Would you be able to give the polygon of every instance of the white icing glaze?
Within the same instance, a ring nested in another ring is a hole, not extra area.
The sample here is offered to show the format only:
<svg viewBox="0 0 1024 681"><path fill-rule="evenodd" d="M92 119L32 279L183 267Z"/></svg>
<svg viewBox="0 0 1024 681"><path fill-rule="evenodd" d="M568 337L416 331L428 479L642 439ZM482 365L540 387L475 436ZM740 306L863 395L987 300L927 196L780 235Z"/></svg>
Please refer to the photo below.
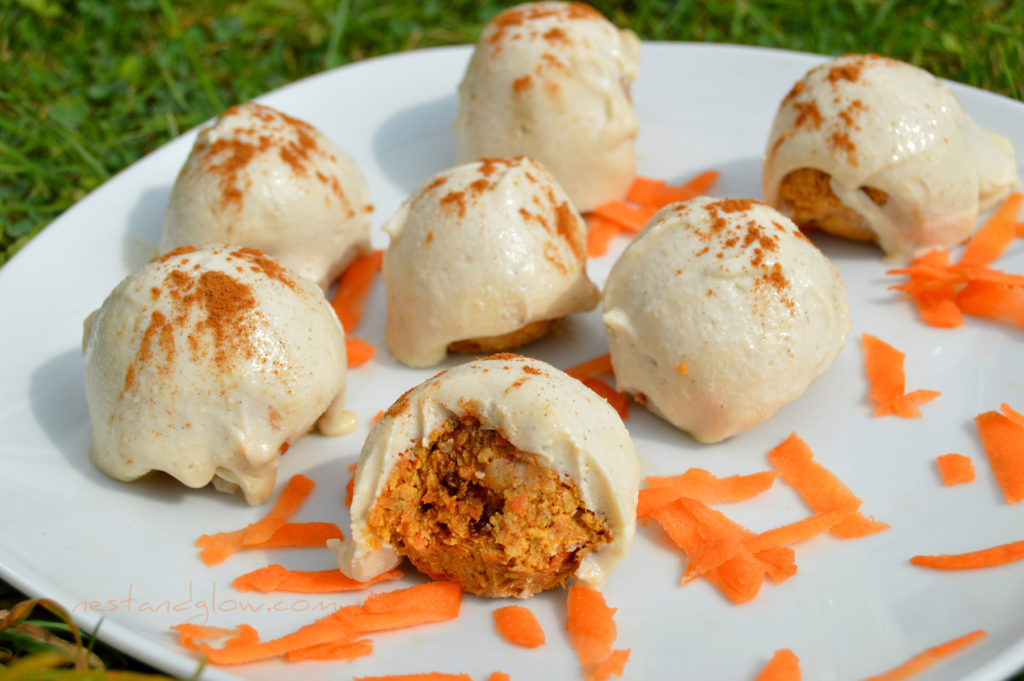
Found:
<svg viewBox="0 0 1024 681"><path fill-rule="evenodd" d="M448 345L454 341L507 334L533 322L560 318L567 314L594 308L600 293L586 275L586 226L550 173L529 158L510 159L488 159L457 166L430 179L407 200L383 228L392 238L383 258L383 277L387 294L387 344L396 359L411 367L433 366L445 358Z"/></svg>
<svg viewBox="0 0 1024 681"><path fill-rule="evenodd" d="M280 260L283 264L325 288L356 256L370 248L369 233L372 211L367 186L354 160L311 125L266 106L250 102L227 110L212 125L200 131L193 148L174 185L164 219L161 253L181 246L211 243L230 243L256 248Z"/></svg>
<svg viewBox="0 0 1024 681"><path fill-rule="evenodd" d="M632 32L621 31L592 8L577 3L541 2L515 6L501 13L485 27L459 88L459 109L455 125L457 161L461 163L481 158L527 155L539 160L556 176L578 209L584 212L605 201L623 197L635 175L634 141L637 134L637 122L629 95L629 87L637 75L640 42Z"/></svg>
<svg viewBox="0 0 1024 681"><path fill-rule="evenodd" d="M269 257L251 249L211 245L191 251L184 249L150 262L123 280L85 323L83 343L85 389L93 430L90 458L101 471L118 480L134 480L153 470L166 472L192 488L212 482L228 492L239 486L250 504L266 502L273 490L280 454L292 443L303 436L325 411L339 412L344 401L347 368L343 328L321 292L311 281L287 271Z"/></svg>
<svg viewBox="0 0 1024 681"><path fill-rule="evenodd" d="M779 106L768 141L763 172L764 202L778 206L779 185L789 172L802 168L814 168L831 176L831 188L840 201L863 216L890 261L904 262L936 247L950 248L972 234L979 211L1002 199L1018 180L1012 145L1005 137L983 130L965 113L948 87L926 71L898 61L871 55L848 55L810 70ZM861 189L866 185L881 190L890 197L883 207L876 206Z"/></svg>
<svg viewBox="0 0 1024 681"><path fill-rule="evenodd" d="M759 424L805 391L809 384L830 365L843 346L851 328L843 285L836 269L788 219L763 203L700 198L671 205L660 211L627 248L610 273L604 290L604 319L618 389L645 395L650 410L702 442L716 442Z"/></svg>

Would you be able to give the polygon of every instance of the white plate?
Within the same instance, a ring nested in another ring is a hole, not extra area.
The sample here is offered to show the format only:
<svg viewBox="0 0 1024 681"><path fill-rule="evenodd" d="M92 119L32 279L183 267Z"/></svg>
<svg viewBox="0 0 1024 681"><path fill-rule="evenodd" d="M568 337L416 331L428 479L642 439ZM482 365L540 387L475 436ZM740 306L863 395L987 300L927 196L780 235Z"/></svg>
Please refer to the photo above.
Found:
<svg viewBox="0 0 1024 681"><path fill-rule="evenodd" d="M819 459L864 499L864 511L893 525L887 532L855 541L821 537L797 546L798 574L782 585L766 584L754 602L733 607L703 579L680 589L681 561L656 526L640 527L634 548L604 590L617 613L618 646L632 649L625 679L751 680L775 649L789 647L800 656L805 679L851 681L882 671L928 647L981 627L988 638L919 678L926 680L999 681L1024 666L1024 563L954 575L910 566L913 554L959 552L1024 538L1024 505L1005 505L982 453L971 418L1006 401L1024 409L1022 331L971 319L958 330L938 330L921 324L908 302L886 288L892 281L873 248L819 239L845 277L855 332L834 366L803 395L762 426L716 446L701 446L634 406L629 424L646 474L671 474L699 465L722 475L765 470L767 452L794 430L809 443ZM228 626L249 621L266 639L293 630L337 605L360 602L364 593L327 599L239 594L230 588L232 577L274 561L299 569L329 568L332 556L325 551L245 552L212 569L203 566L192 543L200 533L239 528L265 512L210 490L192 491L162 479L124 485L107 479L87 463L90 438L79 348L82 320L125 275L153 254L169 189L192 144L193 131L141 160L73 207L0 271L0 434L0 519L0 575L31 594L56 598L89 630L103 619L100 635L112 644L174 674L189 675L195 659L179 647L167 627L188 620ZM716 195L758 197L761 154L776 105L794 82L821 58L772 50L691 44L646 44L634 96L642 130L637 144L643 174L680 182L709 167L722 172ZM378 226L427 175L453 164L455 89L470 52L462 47L414 52L372 60L309 78L260 99L317 126L358 160L370 183ZM263 664L206 671L203 678L269 680L300 676L313 680L425 671L468 672L477 680L500 668L516 679L579 679L578 665L564 635L564 592L555 591L527 601L547 631L548 645L531 651L506 644L494 633L490 612L502 603L466 596L461 616L453 622L375 636L375 654L352 663ZM347 515L339 500L373 414L432 372L399 368L382 349L377 360L351 374L350 404L364 424L355 434L339 438L306 437L284 457L279 483L302 471L320 483L298 519L334 519L347 529ZM943 391L918 420L871 418L858 339L861 332L874 333L907 353L908 387ZM565 333L528 350L562 368L606 351L597 312L571 320ZM1024 105L998 96L955 85L963 105L981 124L1009 136L1024 155ZM725 510L756 530L797 518L806 512L798 498L781 482L763 496ZM945 489L937 479L934 458L954 450L973 457L979 474L975 483ZM383 348L384 296L379 283L359 335ZM1018 241L999 264L1008 271L1024 272L1024 250ZM601 282L624 243L620 238L610 255L591 262L592 275ZM418 582L411 568L403 581L380 590Z"/></svg>

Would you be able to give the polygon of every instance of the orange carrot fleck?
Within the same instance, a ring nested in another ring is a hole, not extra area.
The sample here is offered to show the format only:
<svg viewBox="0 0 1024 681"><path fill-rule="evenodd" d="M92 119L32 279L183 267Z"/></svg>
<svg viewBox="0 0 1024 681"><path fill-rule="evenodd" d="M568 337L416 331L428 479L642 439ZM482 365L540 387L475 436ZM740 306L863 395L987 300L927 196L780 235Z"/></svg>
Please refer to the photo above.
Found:
<svg viewBox="0 0 1024 681"><path fill-rule="evenodd" d="M651 515L665 530L669 537L684 554L692 558L698 554L707 538L718 534L741 533L744 537L752 535L749 531L727 519L724 515L705 507L700 520L692 512L704 505L692 499L682 498L656 508ZM735 555L707 572L706 577L736 605L752 599L758 592L766 572L766 566L754 557L745 547L741 546Z"/></svg>
<svg viewBox="0 0 1024 681"><path fill-rule="evenodd" d="M309 523L288 523L281 528L265 542L249 545L242 544L246 529L201 536L195 544L202 549L199 556L207 566L219 564L238 551L244 549L297 548L316 548L323 547L329 539L344 539L341 531L334 523L313 522Z"/></svg>
<svg viewBox="0 0 1024 681"><path fill-rule="evenodd" d="M911 563L918 566L947 570L978 569L997 566L1024 559L1024 540L1022 540L963 554L919 555L911 558Z"/></svg>
<svg viewBox="0 0 1024 681"><path fill-rule="evenodd" d="M402 574L401 570L391 570L383 573L366 582L359 582L348 577L336 569L313 571L293 571L276 564L272 564L240 576L232 582L232 586L240 591L251 591L270 592L275 591L299 593L325 593L360 590L368 588L377 583L401 578Z"/></svg>
<svg viewBox="0 0 1024 681"><path fill-rule="evenodd" d="M769 460L782 476L784 480L794 488L815 513L820 514L849 511L851 515L831 528L831 534L841 538L856 538L888 529L888 525L863 516L858 510L862 502L833 474L820 464L813 460L813 454L805 442L794 433L769 453Z"/></svg>
<svg viewBox="0 0 1024 681"><path fill-rule="evenodd" d="M488 677L488 681L511 681L511 677L506 673L499 671L495 671Z"/></svg>
<svg viewBox="0 0 1024 681"><path fill-rule="evenodd" d="M589 378L583 378L582 382L601 397L605 399L616 411L623 420L627 420L629 416L628 400L625 393L617 391L607 383L599 379Z"/></svg>
<svg viewBox="0 0 1024 681"><path fill-rule="evenodd" d="M331 303L347 335L352 332L360 321L368 299L374 277L381 268L383 255L383 250L374 250L368 255L356 258L348 267L340 278Z"/></svg>
<svg viewBox="0 0 1024 681"><path fill-rule="evenodd" d="M622 200L611 200L593 208L592 213L604 219L609 220L617 224L624 230L636 233L642 230L659 209L654 207L636 207Z"/></svg>
<svg viewBox="0 0 1024 681"><path fill-rule="evenodd" d="M941 249L935 249L918 258L907 268L890 270L889 274L905 274L909 276L909 280L906 284L889 287L908 293L914 300L925 322L934 326L949 328L961 325L963 320L961 313L955 302L956 287L964 282L966 276L951 269L948 251Z"/></svg>
<svg viewBox="0 0 1024 681"><path fill-rule="evenodd" d="M778 649L772 657L755 678L755 681L801 681L801 674L798 657L789 649Z"/></svg>
<svg viewBox="0 0 1024 681"><path fill-rule="evenodd" d="M951 486L958 484L972 482L975 478L975 470L970 458L961 454L951 453L938 456L936 460L944 485Z"/></svg>
<svg viewBox="0 0 1024 681"><path fill-rule="evenodd" d="M926 669L942 659L983 638L987 633L983 630L977 630L970 633L929 649L913 657L897 667L878 675L870 676L862 681L902 681Z"/></svg>
<svg viewBox="0 0 1024 681"><path fill-rule="evenodd" d="M423 674L390 674L387 676L358 676L352 679L352 681L473 681L473 677L468 674L443 674L439 672L427 672Z"/></svg>
<svg viewBox="0 0 1024 681"><path fill-rule="evenodd" d="M984 266L989 264L999 257L1015 236L1017 217L1024 199L1024 195L1017 193L1012 193L996 210L971 238L960 260L960 264L966 266Z"/></svg>
<svg viewBox="0 0 1024 681"><path fill-rule="evenodd" d="M1024 287L1007 285L985 281L975 280L967 284L956 296L956 304L964 313L993 319L1009 321L1019 326L1024 326Z"/></svg>
<svg viewBox="0 0 1024 681"><path fill-rule="evenodd" d="M764 565L766 576L777 584L783 582L797 573L797 567L795 563L795 552L787 545L763 549L753 553L754 557Z"/></svg>
<svg viewBox="0 0 1024 681"><path fill-rule="evenodd" d="M358 367L369 361L375 354L375 346L363 340L351 335L347 335L345 339L347 359L347 366L350 368Z"/></svg>
<svg viewBox="0 0 1024 681"><path fill-rule="evenodd" d="M315 483L307 477L300 474L292 476L271 509L263 518L247 527L243 541L243 545L251 545L260 543L269 539L276 531L282 527L304 502L315 487Z"/></svg>
<svg viewBox="0 0 1024 681"><path fill-rule="evenodd" d="M331 641L289 651L286 655L287 661L318 660L343 660L350 661L370 655L373 651L373 643L368 638L352 641Z"/></svg>
<svg viewBox="0 0 1024 681"><path fill-rule="evenodd" d="M593 378L601 374L609 373L613 373L613 369L611 361L610 354L606 353L566 369L565 373L581 381L586 378Z"/></svg>
<svg viewBox="0 0 1024 681"><path fill-rule="evenodd" d="M936 391L918 390L904 395L905 383L905 374L903 366L905 355L888 344L865 332L862 336L862 345L865 356L865 366L870 389L869 397L878 405L874 416L882 416L894 414L906 418L914 418L922 416L917 406L927 402L942 394Z"/></svg>
<svg viewBox="0 0 1024 681"><path fill-rule="evenodd" d="M655 180L640 176L636 177L626 196L628 200L636 203L659 208L674 202L686 201L707 192L717 179L720 174L716 171L705 171L681 186L671 186L662 181Z"/></svg>
<svg viewBox="0 0 1024 681"><path fill-rule="evenodd" d="M743 535L738 532L715 535L706 539L692 556L680 581L680 585L684 586L691 581L716 569L735 557L743 547Z"/></svg>
<svg viewBox="0 0 1024 681"><path fill-rule="evenodd" d="M688 368L685 362L680 362L677 366L677 372L681 375L686 375L688 372Z"/></svg>
<svg viewBox="0 0 1024 681"><path fill-rule="evenodd" d="M457 584L432 582L391 592L374 594L368 597L363 605L346 606L294 632L273 640L218 648L200 643L198 647L212 664L242 664L287 655L293 651L329 644L339 645L348 641L354 641L363 634L450 620L458 616L461 600L461 589Z"/></svg>
<svg viewBox="0 0 1024 681"><path fill-rule="evenodd" d="M378 423L380 419L384 414L386 410L381 410L377 412L373 418L373 423Z"/></svg>
<svg viewBox="0 0 1024 681"><path fill-rule="evenodd" d="M1003 493L1007 503L1016 503L1024 499L1024 427L998 412L990 411L978 415L975 420L985 452L996 480Z"/></svg>
<svg viewBox="0 0 1024 681"><path fill-rule="evenodd" d="M1007 418L1016 424L1024 426L1024 414L1019 413L1004 402L1000 405L1000 409Z"/></svg>
<svg viewBox="0 0 1024 681"><path fill-rule="evenodd" d="M905 354L897 350L888 344L869 334L863 333L861 339L865 357L865 366L870 390L869 397L880 406L888 404L904 393L905 381L905 375L903 365Z"/></svg>
<svg viewBox="0 0 1024 681"><path fill-rule="evenodd" d="M514 644L529 648L535 648L545 643L545 636L544 632L532 611L525 607L516 605L511 605L494 610L493 615L498 633L506 640Z"/></svg>
<svg viewBox="0 0 1024 681"><path fill-rule="evenodd" d="M348 466L348 471L350 475L346 487L345 505L351 508L354 496L354 480L356 472L358 466L358 462L354 462Z"/></svg>
<svg viewBox="0 0 1024 681"><path fill-rule="evenodd" d="M255 549L286 548L319 548L324 546L329 539L343 539L343 535L340 529L334 523L318 522L309 522L307 523L288 523L275 532L267 541L257 544L249 545L243 548Z"/></svg>
<svg viewBox="0 0 1024 681"><path fill-rule="evenodd" d="M587 257L599 257L604 255L608 252L611 240L622 231L618 223L595 214L588 214L586 220L588 225L587 240Z"/></svg>
<svg viewBox="0 0 1024 681"><path fill-rule="evenodd" d="M640 490L637 512L638 516L649 515L651 511L659 505L684 497L696 499L708 504L741 501L760 494L771 487L778 474L774 470L745 475L736 475L720 478L703 469L692 467L679 476L648 476L645 480L650 487Z"/></svg>
<svg viewBox="0 0 1024 681"><path fill-rule="evenodd" d="M939 391L923 390L919 389L897 397L888 403L878 407L875 413L876 416L896 415L906 418L920 418L922 414L918 406L928 402L941 395Z"/></svg>
<svg viewBox="0 0 1024 681"><path fill-rule="evenodd" d="M595 681L603 681L613 675L622 677L625 667L630 655L630 649L618 649L612 651L610 655L600 664L594 672L593 677Z"/></svg>
<svg viewBox="0 0 1024 681"><path fill-rule="evenodd" d="M568 613L566 626L571 644L580 662L585 678L594 681L602 681L611 673L615 673L614 669L604 665L613 655L612 647L617 637L617 631L613 617L616 610L608 607L601 592L584 586L575 585L568 588ZM616 659L621 658L620 652Z"/></svg>
<svg viewBox="0 0 1024 681"><path fill-rule="evenodd" d="M853 511L847 510L816 514L803 519L762 532L744 542L748 549L756 554L767 549L777 548L809 539L828 531L851 515Z"/></svg>

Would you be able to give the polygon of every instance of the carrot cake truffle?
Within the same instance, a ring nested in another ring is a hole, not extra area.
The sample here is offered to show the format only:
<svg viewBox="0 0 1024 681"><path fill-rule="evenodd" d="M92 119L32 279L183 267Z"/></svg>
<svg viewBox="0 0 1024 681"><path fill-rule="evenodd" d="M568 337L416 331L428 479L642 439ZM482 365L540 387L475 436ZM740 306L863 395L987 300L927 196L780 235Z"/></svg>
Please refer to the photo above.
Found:
<svg viewBox="0 0 1024 681"><path fill-rule="evenodd" d="M600 292L586 275L585 224L553 177L538 162L522 157L511 159L486 159L454 167L431 178L409 198L383 228L392 238L382 260L387 302L386 343L397 360L411 367L428 367L444 360L447 350L483 354L513 349L546 334L563 315L595 308Z"/></svg>
<svg viewBox="0 0 1024 681"><path fill-rule="evenodd" d="M699 198L670 205L658 213L625 251L610 271L605 288L603 316L618 388L631 393L657 415L704 443L716 442L757 425L803 393L810 383L828 368L843 347L851 327L843 284L835 268L792 222L772 208L752 200Z"/></svg>
<svg viewBox="0 0 1024 681"><path fill-rule="evenodd" d="M846 238L877 242L891 262L905 262L937 247L950 248L971 235L980 212L1003 198L1018 181L1013 149L1007 138L980 128L964 111L948 87L926 71L899 61L873 55L848 55L809 70L782 101L769 136L763 173L763 200L778 208L802 227L816 227Z"/></svg>
<svg viewBox="0 0 1024 681"><path fill-rule="evenodd" d="M260 249L297 273L309 278L325 289L354 258L370 248L369 232L372 212L367 186L354 160L311 125L263 105L251 102L225 110L213 125L200 131L192 150L173 187L165 215L160 249L162 253L187 244L226 243Z"/></svg>
<svg viewBox="0 0 1024 681"><path fill-rule="evenodd" d="M358 461L351 512L351 531L343 542L331 542L343 573L363 582L397 565L404 556L433 579L456 581L471 593L488 597L525 597L565 583L569 576L598 589L626 554L634 536L640 465L627 432L615 409L579 381L541 361L505 353L479 359L439 374L407 392L387 410L369 435Z"/></svg>
<svg viewBox="0 0 1024 681"><path fill-rule="evenodd" d="M83 340L84 384L94 434L89 456L96 467L112 478L130 482L152 471L163 471L194 489L212 482L220 491L233 492L240 488L249 504L266 502L273 490L280 456L319 421L321 431L336 435L351 428L351 414L342 410L346 381L346 354L343 329L322 292L313 283L286 270L277 261L252 248L210 245L203 247L183 247L150 262L127 277L86 320Z"/></svg>
<svg viewBox="0 0 1024 681"><path fill-rule="evenodd" d="M501 12L485 27L459 88L459 107L455 125L457 162L462 163L483 157L529 155L544 164L562 184L578 210L586 211L606 201L624 197L635 175L634 143L638 128L628 89L637 76L640 42L632 32L618 29L593 8L582 3L539 2L519 5Z"/></svg>

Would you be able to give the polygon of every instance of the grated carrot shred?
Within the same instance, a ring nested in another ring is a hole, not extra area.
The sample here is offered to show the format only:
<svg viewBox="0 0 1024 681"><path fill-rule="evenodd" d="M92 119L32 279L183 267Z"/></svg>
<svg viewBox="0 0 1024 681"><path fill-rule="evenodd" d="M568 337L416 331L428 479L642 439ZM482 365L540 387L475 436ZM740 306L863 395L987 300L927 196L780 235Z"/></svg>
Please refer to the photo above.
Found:
<svg viewBox="0 0 1024 681"><path fill-rule="evenodd" d="M331 303L346 333L351 333L360 322L366 306L374 277L382 268L383 250L374 250L369 254L356 258L346 269L340 278Z"/></svg>
<svg viewBox="0 0 1024 681"><path fill-rule="evenodd" d="M902 681L926 669L942 659L972 644L986 636L986 632L982 630L977 630L934 647L930 648L908 660L899 666L881 674L869 677L862 681Z"/></svg>
<svg viewBox="0 0 1024 681"><path fill-rule="evenodd" d="M1013 421L1002 413L990 411L978 415L975 420L989 464L1007 503L1014 504L1024 499L1024 426Z"/></svg>
<svg viewBox="0 0 1024 681"><path fill-rule="evenodd" d="M798 657L789 649L778 649L769 661L758 674L754 681L801 681L801 674Z"/></svg>
<svg viewBox="0 0 1024 681"><path fill-rule="evenodd" d="M941 477L944 485L949 486L959 484L972 482L975 478L975 470L970 458L961 454L953 453L938 456L936 460Z"/></svg>
<svg viewBox="0 0 1024 681"><path fill-rule="evenodd" d="M1024 559L1024 540L1021 540L962 554L920 555L911 558L911 563L918 566L936 569L949 570L977 569L998 566Z"/></svg>
<svg viewBox="0 0 1024 681"><path fill-rule="evenodd" d="M814 460L813 454L807 444L793 432L786 440L769 453L769 460L786 482L792 486L816 514L850 512L849 516L831 528L831 534L841 538L857 538L889 529L888 524L864 517L859 511L862 501L831 472Z"/></svg>

